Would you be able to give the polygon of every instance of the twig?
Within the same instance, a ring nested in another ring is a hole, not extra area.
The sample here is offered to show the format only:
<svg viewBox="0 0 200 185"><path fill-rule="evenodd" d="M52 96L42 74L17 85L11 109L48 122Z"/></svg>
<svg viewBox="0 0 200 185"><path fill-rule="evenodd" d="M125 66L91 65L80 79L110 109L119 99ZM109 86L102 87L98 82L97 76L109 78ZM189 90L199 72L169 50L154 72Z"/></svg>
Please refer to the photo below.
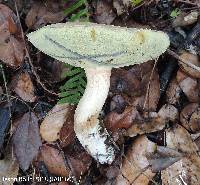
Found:
<svg viewBox="0 0 200 185"><path fill-rule="evenodd" d="M191 5L196 6L198 6L198 3L195 3L187 1L182 0L178 0L178 2L179 2Z"/></svg>
<svg viewBox="0 0 200 185"><path fill-rule="evenodd" d="M158 59L156 59L152 70L150 75L149 82L147 87L147 91L145 96L145 100L143 105L143 109L145 109L147 102L147 100L149 96L149 92L152 78L154 72ZM148 105L149 105L149 104L148 103Z"/></svg>
<svg viewBox="0 0 200 185"><path fill-rule="evenodd" d="M32 108L23 100L15 96L10 95L8 94L9 95L2 93L0 94L2 95L9 96L11 98L16 99L20 101L28 107L28 109L34 112Z"/></svg>
<svg viewBox="0 0 200 185"><path fill-rule="evenodd" d="M7 101L9 105L8 107L9 109L9 116L11 119L11 110L10 99L8 91L6 78L5 75L3 68L3 67L4 66L0 65L1 72L3 77L4 85L6 93L5 96L6 94Z"/></svg>
<svg viewBox="0 0 200 185"><path fill-rule="evenodd" d="M184 64L191 68L196 70L200 72L200 67L197 66L191 63L189 63L185 60L182 58L177 54L173 51L169 49L167 49L168 54L169 54L178 60L179 60L179 62Z"/></svg>
<svg viewBox="0 0 200 185"><path fill-rule="evenodd" d="M47 89L45 85L41 82L40 77L39 77L34 69L34 65L33 64L30 56L26 45L25 38L21 23L18 10L16 0L14 0L15 4L15 6L16 12L20 27L21 31L21 35L23 40L25 44L25 48L26 54L27 57L33 73L36 78L37 82L41 85L44 90L50 94L57 96L58 96L58 94Z"/></svg>

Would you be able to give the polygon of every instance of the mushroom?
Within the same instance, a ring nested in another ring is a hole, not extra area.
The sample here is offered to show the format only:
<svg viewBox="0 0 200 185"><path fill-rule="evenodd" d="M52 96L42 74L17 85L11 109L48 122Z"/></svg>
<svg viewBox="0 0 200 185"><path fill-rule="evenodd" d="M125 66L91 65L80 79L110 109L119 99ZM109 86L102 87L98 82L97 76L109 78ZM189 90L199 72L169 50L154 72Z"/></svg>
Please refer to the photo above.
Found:
<svg viewBox="0 0 200 185"><path fill-rule="evenodd" d="M101 163L112 163L115 157L115 151L107 132L102 126L98 117L107 97L109 91L111 70L114 66L116 68L126 66L143 63L149 60L154 59L166 51L170 43L167 34L160 31L156 31L145 29L140 29L120 27L114 26L91 23L59 23L55 24L49 25L27 35L29 40L35 47L36 47L46 54L60 61L76 66L84 68L87 76L87 85L83 96L77 106L74 117L74 129L77 137L82 145L91 155L94 158Z"/></svg>

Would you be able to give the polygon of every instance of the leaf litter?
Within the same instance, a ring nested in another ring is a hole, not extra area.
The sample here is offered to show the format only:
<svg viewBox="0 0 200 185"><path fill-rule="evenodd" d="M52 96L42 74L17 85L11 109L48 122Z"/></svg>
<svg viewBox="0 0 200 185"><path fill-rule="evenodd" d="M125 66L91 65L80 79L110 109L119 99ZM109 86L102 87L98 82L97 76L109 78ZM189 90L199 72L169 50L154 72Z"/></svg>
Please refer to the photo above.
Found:
<svg viewBox="0 0 200 185"><path fill-rule="evenodd" d="M126 1L116 1L94 1L85 5L89 9L91 18L98 23L124 25L128 27L143 26L166 31L171 36L172 51L163 55L158 59L156 67L152 61L143 64L112 70L110 92L102 112L101 118L104 122L118 149L118 154L114 163L109 166L104 166L96 164L76 140L73 128L73 118L75 106L69 105L57 105L57 100L38 86L27 65L22 64L25 60L25 44L23 40L18 18L10 8L1 2L0 7L0 59L3 63L6 76L9 85L8 90L12 97L10 102L13 113L11 118L14 122L10 131L4 129L9 122L9 118L1 131L2 150L7 143L7 137L12 136L14 156L7 155L7 151L1 150L6 157L0 161L2 174L15 177L24 175L19 168L30 175L32 170L36 169L38 176L41 172L40 165L45 166L47 176L74 176L73 181L76 185L81 175L81 184L125 184L129 185L148 184L158 184L162 181L165 185L186 184L198 184L199 178L199 130L200 126L199 95L199 45L198 40L200 26L196 11L199 6L196 1L173 1L173 5L166 1L143 1L136 5ZM54 23L69 20L63 13L64 1L33 1L25 4L20 1L18 2L20 19L25 34L29 29L33 30L50 23ZM48 71L42 61L48 62L52 60L45 55L36 51L31 45L28 50L39 77L42 73L42 80L56 91L63 82L56 69ZM36 108L40 102L46 103L54 108L47 114L46 108L38 120L36 114ZM16 98L26 106L26 110L20 112L15 107ZM170 17L171 11L175 8L179 8L181 13L174 18ZM53 73L57 74L57 81L46 78L45 74L54 77ZM2 94L1 109L7 101ZM5 83L1 80L2 93L5 92ZM71 184L71 182L59 182L55 184ZM173 67L171 71L167 68L171 63ZM159 132L162 141L167 140L161 143L158 138ZM161 171L161 175L157 180L156 177ZM163 79L162 73L167 73ZM190 138L195 135L195 141ZM27 112L28 108L33 112ZM166 83L163 89L163 82Z"/></svg>

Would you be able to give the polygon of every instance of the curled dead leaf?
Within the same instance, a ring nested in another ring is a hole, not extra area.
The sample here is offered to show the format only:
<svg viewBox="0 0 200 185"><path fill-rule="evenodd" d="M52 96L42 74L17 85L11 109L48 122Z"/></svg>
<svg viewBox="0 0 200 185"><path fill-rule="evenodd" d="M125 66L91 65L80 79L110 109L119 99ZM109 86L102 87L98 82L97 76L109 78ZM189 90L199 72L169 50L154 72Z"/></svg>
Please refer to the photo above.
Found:
<svg viewBox="0 0 200 185"><path fill-rule="evenodd" d="M200 62L198 56L188 52L183 52L180 56L180 58L186 62L187 63L192 64L198 67L200 67ZM198 70L191 67L181 62L180 61L180 65L183 71L190 75L191 77L196 78L200 78L200 71L198 71Z"/></svg>
<svg viewBox="0 0 200 185"><path fill-rule="evenodd" d="M172 24L174 28L175 27L184 26L190 25L196 22L198 19L199 12L197 11L192 11L189 13L183 12L179 15L177 16L175 20L174 20Z"/></svg>
<svg viewBox="0 0 200 185"><path fill-rule="evenodd" d="M61 129L63 125L66 121L73 121L69 119L73 117L72 116L74 112L74 106L72 106L68 104L58 104L53 107L53 108L48 114L42 122L40 128L40 132L41 136L45 141L50 142L56 141L60 137L59 134ZM62 136L61 140L62 142L66 142L65 140L67 139L67 135L63 133L63 130L62 133L61 137ZM72 130L71 132L73 132Z"/></svg>
<svg viewBox="0 0 200 185"><path fill-rule="evenodd" d="M106 117L104 122L107 129L114 131L119 128L128 128L133 124L134 120L140 120L142 119L139 113L136 108L137 107L132 107L130 106L129 108L128 106L122 114L119 114L115 112L110 112Z"/></svg>

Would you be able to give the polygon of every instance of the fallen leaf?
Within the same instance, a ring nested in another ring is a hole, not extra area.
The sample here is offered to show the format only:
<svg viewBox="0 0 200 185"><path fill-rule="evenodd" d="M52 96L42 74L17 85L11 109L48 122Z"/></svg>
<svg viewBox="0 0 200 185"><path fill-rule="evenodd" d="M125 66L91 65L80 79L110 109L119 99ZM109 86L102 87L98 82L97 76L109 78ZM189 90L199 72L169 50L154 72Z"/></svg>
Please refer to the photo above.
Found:
<svg viewBox="0 0 200 185"><path fill-rule="evenodd" d="M197 152L198 148L194 142L192 140L190 135L187 131L186 129L179 125L177 125L172 128L167 130L166 135L166 139L167 147L171 148L172 149L180 151L184 153L185 153L185 157L184 157L180 160L169 167L165 170L162 171L162 179L163 185L177 185L177 183L182 184L186 184L199 185L200 179L200 160L199 155L195 152Z"/></svg>
<svg viewBox="0 0 200 185"><path fill-rule="evenodd" d="M146 136L143 135L136 138L129 149L128 152L125 157L119 174L117 178L116 179L116 185L129 185L133 184L142 185L148 185L152 178L154 177L155 173L153 173L149 167L149 163L146 157L146 154L154 152L156 148L156 144L148 140Z"/></svg>
<svg viewBox="0 0 200 185"><path fill-rule="evenodd" d="M66 164L66 162L63 155L62 156L62 152L57 149L54 148L47 145L43 145L40 149L40 153L39 158L40 161L44 161L45 164L49 172L55 175L61 176L64 177L68 177L70 173L69 167Z"/></svg>
<svg viewBox="0 0 200 185"><path fill-rule="evenodd" d="M151 153L147 154L147 158L151 167L152 171L155 173L165 169L181 159L183 156L183 154L173 149L166 147L161 146L157 146L156 151L153 153Z"/></svg>
<svg viewBox="0 0 200 185"><path fill-rule="evenodd" d="M198 133L200 129L200 109L198 104L196 103L191 103L184 107L184 108L181 112L180 116L180 120L183 126L189 131L193 133Z"/></svg>
<svg viewBox="0 0 200 185"><path fill-rule="evenodd" d="M72 106L68 104L58 104L53 107L53 108L48 114L42 122L40 126L40 132L41 136L44 140L48 142L52 142L58 139L59 139L59 134L62 127L65 122L69 123L70 125L70 118L72 118L74 111L74 106ZM64 130L62 132L62 137L61 139L63 143L65 139L66 141L67 135L63 132ZM68 134L72 134L73 131L71 129L71 133L66 133ZM69 140L68 142L70 142Z"/></svg>
<svg viewBox="0 0 200 185"><path fill-rule="evenodd" d="M126 10L124 5L123 5L122 1L118 0L114 0L113 3L113 7L116 9L117 13L118 16L122 15L125 11Z"/></svg>
<svg viewBox="0 0 200 185"><path fill-rule="evenodd" d="M172 104L174 105L179 102L180 95L182 91L175 77L173 80L172 78L171 84L170 82L168 89L167 87L166 95L166 99L168 104Z"/></svg>
<svg viewBox="0 0 200 185"><path fill-rule="evenodd" d="M64 151L67 157L68 161L68 163L72 172L72 174L76 176L78 180L79 179L80 179L82 175L86 173L89 169L92 163L92 158L86 151L83 147L81 147L80 143L76 143L76 141L73 146L67 148L66 147Z"/></svg>
<svg viewBox="0 0 200 185"><path fill-rule="evenodd" d="M199 13L197 12L199 11L192 11L189 13L183 12L179 14L176 18L175 20L174 18L173 24L172 22L173 27L177 27L181 26L181 27L193 24L196 22L197 22Z"/></svg>
<svg viewBox="0 0 200 185"><path fill-rule="evenodd" d="M123 93L129 96L130 101L133 105L138 107L142 109L145 108L145 110L153 111L157 111L156 110L160 95L160 89L159 76L157 71L156 68L152 74L153 67L153 63L151 62L147 62L139 65L136 65L130 69L129 70L121 69L117 69L113 70L113 72L111 76L111 80L110 91L114 93ZM148 95L147 92L147 88L148 90Z"/></svg>
<svg viewBox="0 0 200 185"><path fill-rule="evenodd" d="M191 116L189 124L190 124L190 127L193 132L196 133L200 131L200 106Z"/></svg>
<svg viewBox="0 0 200 185"><path fill-rule="evenodd" d="M178 82L180 87L191 103L192 102L199 102L199 97L198 92L199 94L199 88L198 84L197 79L192 78L188 76L183 72L179 70L177 73L177 77L176 78Z"/></svg>
<svg viewBox="0 0 200 185"><path fill-rule="evenodd" d="M188 52L183 52L180 56L181 59L185 61L185 62L189 64L193 64L198 67L200 67L200 62L198 56ZM191 77L196 78L200 78L200 71L197 70L181 62L179 64L183 71L190 75Z"/></svg>
<svg viewBox="0 0 200 185"><path fill-rule="evenodd" d="M147 113L147 116L143 115L143 118L140 120L134 120L132 125L131 127L127 129L127 134L129 137L133 137L139 134L142 135L140 134L155 132L163 129L165 126L167 120L164 119L157 114L159 113L153 112L149 112L151 113Z"/></svg>
<svg viewBox="0 0 200 185"><path fill-rule="evenodd" d="M14 80L10 83L13 84L15 93L19 95L24 101L31 102L35 102L36 98L35 93L34 95L34 90L35 90L31 79L29 74L27 73L21 73L17 78L13 79Z"/></svg>
<svg viewBox="0 0 200 185"><path fill-rule="evenodd" d="M140 86L141 80L133 73L124 69L114 69L111 76L111 82L110 86L111 92L116 93L124 93L130 96L140 96L142 93L142 88Z"/></svg>
<svg viewBox="0 0 200 185"><path fill-rule="evenodd" d="M64 123L60 131L59 135L60 143L61 147L65 147L72 143L76 137L76 135L74 129L74 119L75 107L73 106L71 106L70 111L69 109L68 114Z"/></svg>
<svg viewBox="0 0 200 185"><path fill-rule="evenodd" d="M63 20L65 16L64 14L62 2L58 1L56 2L52 0L48 0L50 1L40 2L33 2L33 3L30 10L27 15L25 21L28 28L37 29L47 24L48 23L55 23L59 22Z"/></svg>
<svg viewBox="0 0 200 185"><path fill-rule="evenodd" d="M7 134L8 129L10 125L10 123L9 125L11 117L10 112L11 111L7 108L5 108L1 107L0 110L0 152L3 148L4 140Z"/></svg>
<svg viewBox="0 0 200 185"><path fill-rule="evenodd" d="M168 104L164 104L166 105L163 105L161 109L159 110L158 114L164 121L165 119L165 122L171 121L174 122L177 120L178 120L179 116L179 112L178 112L177 108L172 105Z"/></svg>
<svg viewBox="0 0 200 185"><path fill-rule="evenodd" d="M114 95L116 96L113 96L111 101L110 104L110 111L114 111L118 113L118 114L122 113L125 109L125 108L128 104L123 97L124 96L118 95Z"/></svg>
<svg viewBox="0 0 200 185"><path fill-rule="evenodd" d="M106 117L104 121L106 128L111 130L114 131L119 128L128 128L133 124L135 120L142 120L141 116L137 110L136 107L128 106L122 114L119 114L115 112L110 112Z"/></svg>
<svg viewBox="0 0 200 185"><path fill-rule="evenodd" d="M4 159L0 160L0 185L13 185L14 181L14 180L11 179L13 178L17 178L19 167L19 165L14 157L13 158L12 152L12 148L11 146L7 146L7 148L4 155L5 156Z"/></svg>
<svg viewBox="0 0 200 185"><path fill-rule="evenodd" d="M40 146L42 145L41 140L39 134L38 124L38 120L35 114L31 112L32 113L27 112L29 113L24 114L22 118L19 121L18 127L17 128L13 136L13 141L14 151L17 159L19 163L22 170L26 171L29 167L29 166L33 159L37 154Z"/></svg>
<svg viewBox="0 0 200 185"><path fill-rule="evenodd" d="M0 60L1 60L8 65L15 68L21 65L23 61L25 54L25 47L24 42L21 36L21 32L19 24L19 22L17 22L17 18L16 16L11 9L6 6L2 4L0 4Z"/></svg>
<svg viewBox="0 0 200 185"><path fill-rule="evenodd" d="M84 152L79 153L77 157L77 155L75 156L70 156L68 157L73 168L74 174L77 178L81 178L79 177L84 174L88 171L90 166L92 162L92 160L90 156L84 151Z"/></svg>
<svg viewBox="0 0 200 185"><path fill-rule="evenodd" d="M112 4L111 4L108 2L104 0L102 1L99 0L95 2L95 11L94 15L95 15L94 17L97 23L104 24L111 24L114 20L116 18L116 14L114 12L112 8Z"/></svg>

